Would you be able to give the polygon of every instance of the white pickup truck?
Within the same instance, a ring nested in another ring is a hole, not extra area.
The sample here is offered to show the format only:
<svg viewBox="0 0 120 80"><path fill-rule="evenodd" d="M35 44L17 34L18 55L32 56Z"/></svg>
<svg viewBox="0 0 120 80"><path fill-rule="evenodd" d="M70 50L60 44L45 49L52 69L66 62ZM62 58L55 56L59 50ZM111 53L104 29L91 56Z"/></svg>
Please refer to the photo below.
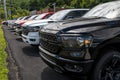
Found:
<svg viewBox="0 0 120 80"><path fill-rule="evenodd" d="M47 19L34 21L24 23L22 26L23 26L22 39L25 43L32 45L32 46L39 45L40 41L40 36L39 32L40 28L41 28L46 25L50 23L51 23L55 22L69 19L76 18L83 16L85 13L89 11L89 9L65 9L67 10L62 10L57 12Z"/></svg>

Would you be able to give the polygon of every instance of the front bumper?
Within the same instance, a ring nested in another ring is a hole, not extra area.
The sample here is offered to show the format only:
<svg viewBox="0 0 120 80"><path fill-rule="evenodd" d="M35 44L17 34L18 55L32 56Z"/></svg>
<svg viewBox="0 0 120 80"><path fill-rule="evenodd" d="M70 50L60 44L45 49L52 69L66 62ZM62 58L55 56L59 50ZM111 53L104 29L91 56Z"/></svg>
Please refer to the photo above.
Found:
<svg viewBox="0 0 120 80"><path fill-rule="evenodd" d="M26 43L32 45L39 45L40 39L39 33L38 32L29 32L31 33L27 33L29 34L27 35L22 34L22 40ZM31 34L33 33L34 35Z"/></svg>
<svg viewBox="0 0 120 80"><path fill-rule="evenodd" d="M22 30L24 29L20 28L16 28L15 30L16 34L21 35L22 34Z"/></svg>
<svg viewBox="0 0 120 80"><path fill-rule="evenodd" d="M51 53L45 50L40 46L39 47L40 51L40 55L44 62L56 71L60 73L67 73L80 75L84 76L82 75L88 75L89 71L90 72L94 61L92 60L83 61L79 61L68 59L63 58L57 55Z"/></svg>

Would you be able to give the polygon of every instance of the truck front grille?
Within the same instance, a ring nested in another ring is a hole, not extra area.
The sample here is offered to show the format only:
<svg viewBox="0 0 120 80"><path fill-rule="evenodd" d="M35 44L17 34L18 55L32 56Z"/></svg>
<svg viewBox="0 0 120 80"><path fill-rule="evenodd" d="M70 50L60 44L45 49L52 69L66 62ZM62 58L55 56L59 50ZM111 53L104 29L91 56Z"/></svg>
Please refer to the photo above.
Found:
<svg viewBox="0 0 120 80"><path fill-rule="evenodd" d="M50 41L52 41L56 42L57 41L57 37L55 35L49 34L40 34L41 38L46 39Z"/></svg>
<svg viewBox="0 0 120 80"><path fill-rule="evenodd" d="M57 39L56 35L50 34L48 34L40 33L41 38L40 39L40 46L46 50L54 54L57 54L59 51L61 47L60 46L57 40Z"/></svg>
<svg viewBox="0 0 120 80"><path fill-rule="evenodd" d="M51 43L50 43L47 41L45 41L41 39L40 42L40 46L44 48L46 50L54 54L57 54L60 49L60 48L57 44Z"/></svg>

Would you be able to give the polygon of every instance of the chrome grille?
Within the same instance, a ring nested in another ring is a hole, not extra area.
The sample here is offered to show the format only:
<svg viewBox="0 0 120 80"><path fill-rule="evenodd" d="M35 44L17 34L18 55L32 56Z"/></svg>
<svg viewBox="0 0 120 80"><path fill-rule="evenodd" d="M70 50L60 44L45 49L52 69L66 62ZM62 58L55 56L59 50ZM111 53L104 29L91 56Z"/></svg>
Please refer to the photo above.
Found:
<svg viewBox="0 0 120 80"><path fill-rule="evenodd" d="M55 35L51 34L44 34L40 33L41 38L46 39L49 41L57 42L57 37Z"/></svg>
<svg viewBox="0 0 120 80"><path fill-rule="evenodd" d="M44 48L46 50L54 54L57 54L60 49L60 46L58 44L54 43L50 43L49 41L46 41L42 39L40 41L40 46Z"/></svg>
<svg viewBox="0 0 120 80"><path fill-rule="evenodd" d="M57 36L55 34L45 33L40 33L41 38L40 39L40 46L46 50L54 54L58 54L58 52L59 52L61 48L57 39Z"/></svg>

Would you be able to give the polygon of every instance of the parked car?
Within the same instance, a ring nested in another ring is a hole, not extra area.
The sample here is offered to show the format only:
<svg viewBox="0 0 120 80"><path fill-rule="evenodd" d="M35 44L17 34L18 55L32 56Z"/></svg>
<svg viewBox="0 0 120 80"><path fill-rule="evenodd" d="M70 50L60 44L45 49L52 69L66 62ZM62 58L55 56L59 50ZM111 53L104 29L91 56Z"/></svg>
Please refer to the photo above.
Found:
<svg viewBox="0 0 120 80"><path fill-rule="evenodd" d="M8 26L8 27L12 28L12 26L16 20L20 20L21 18L20 16L18 19L8 20L2 22L2 25Z"/></svg>
<svg viewBox="0 0 120 80"><path fill-rule="evenodd" d="M16 33L16 34L21 35L22 31L21 25L28 21L34 20L34 18L35 18L39 15L33 15L28 18L24 20L20 20L16 22L15 21L14 29Z"/></svg>
<svg viewBox="0 0 120 80"><path fill-rule="evenodd" d="M8 26L8 21L2 21L1 24L2 22L2 26Z"/></svg>
<svg viewBox="0 0 120 80"><path fill-rule="evenodd" d="M28 21L34 20L38 15L31 15L33 16L29 16L26 18L15 22L16 26L17 25L21 25ZM14 28L19 27L17 26Z"/></svg>
<svg viewBox="0 0 120 80"><path fill-rule="evenodd" d="M38 32L39 28L41 28L49 23L51 23L64 20L71 19L75 18L80 17L88 11L90 9L67 9L65 10L59 11L57 12L53 15L47 19L35 21L23 24L22 26L25 26L23 28L22 37L23 41L28 44L33 45L39 45L40 39L39 30Z"/></svg>
<svg viewBox="0 0 120 80"><path fill-rule="evenodd" d="M20 21L22 21L28 18L27 16L23 17L20 17L12 22L10 23L8 23L8 25L11 29L15 29L16 23Z"/></svg>
<svg viewBox="0 0 120 80"><path fill-rule="evenodd" d="M46 12L48 13L43 13L38 15L34 15L30 17L26 20L22 20L18 22L16 22L15 30L18 35L21 35L22 33L22 26L21 25L27 22L36 21L37 20L46 19L55 13L51 12ZM33 17L34 16L36 17ZM32 18L31 19L31 17L32 17Z"/></svg>
<svg viewBox="0 0 120 80"><path fill-rule="evenodd" d="M113 2L109 2L101 4L97 6L92 9L82 17L78 19L75 19L63 22L56 23L50 24L44 27L40 30L40 35L41 35L39 48L40 50L40 55L44 62L47 64L56 71L60 73L65 73L73 75L75 75L78 77L83 77L83 76L88 78L88 80L120 80L120 5L120 1L111 1Z"/></svg>
<svg viewBox="0 0 120 80"><path fill-rule="evenodd" d="M20 17L18 18L12 22L7 25L12 29L13 29L16 21L21 20L22 20L23 17Z"/></svg>

